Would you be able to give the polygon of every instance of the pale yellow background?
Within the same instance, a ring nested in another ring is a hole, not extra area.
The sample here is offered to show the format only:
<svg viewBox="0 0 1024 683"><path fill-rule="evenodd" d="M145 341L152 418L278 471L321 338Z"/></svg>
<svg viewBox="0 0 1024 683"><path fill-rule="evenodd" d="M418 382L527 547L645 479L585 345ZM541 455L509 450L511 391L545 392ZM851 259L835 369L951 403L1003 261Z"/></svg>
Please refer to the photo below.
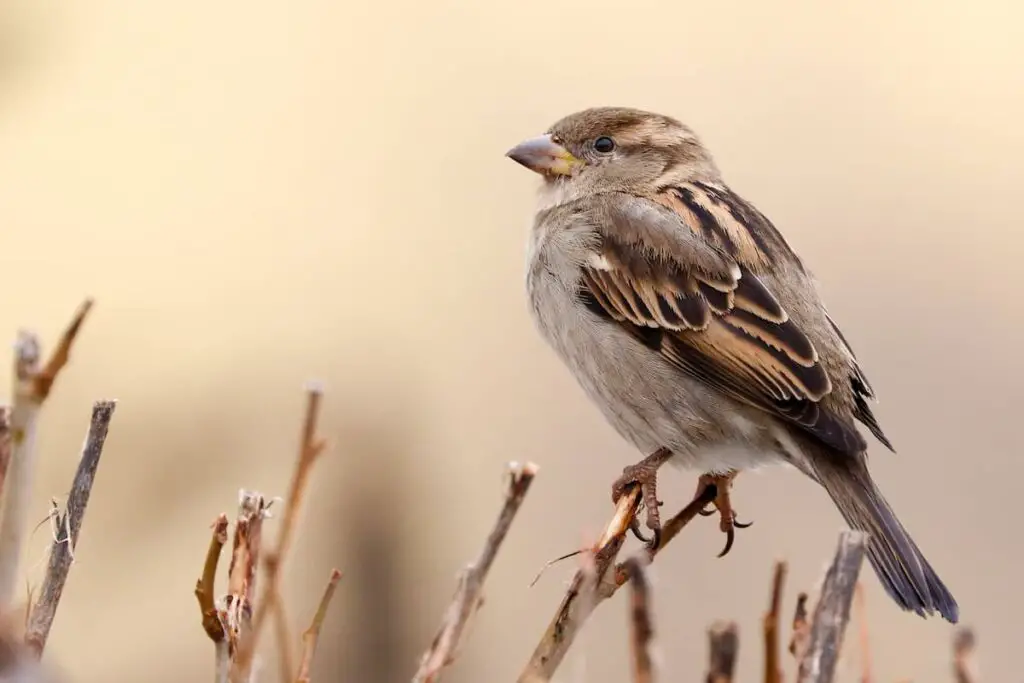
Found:
<svg viewBox="0 0 1024 683"><path fill-rule="evenodd" d="M233 508L240 485L283 495L292 462L305 379L321 378L328 388L324 431L337 445L318 470L287 579L291 621L301 629L332 565L347 571L326 628L317 680L364 683L407 680L450 595L457 569L476 552L497 508L505 460L535 459L542 471L489 579L486 603L450 681L513 681L561 595L573 564L557 566L532 590L526 586L542 563L592 536L610 513L609 484L635 454L602 421L530 326L522 292L524 248L536 180L502 153L570 111L597 104L626 104L670 113L693 125L711 146L729 182L770 216L811 264L882 399L877 414L901 453L873 449L874 471L898 511L960 601L965 622L977 626L986 681L1018 681L1022 627L1021 442L1024 127L1024 12L1016 2L617 2L612 0L386 1L5 0L0 9L1 340L27 324L51 341L84 294L99 302L45 415L33 520L68 487L93 398L121 399L48 655L85 682L210 680L212 655L191 593L215 514ZM741 621L741 680L760 677L758 627L773 558L791 560L788 598L817 581L841 522L825 495L795 474L774 471L742 477L735 488L741 518L756 520L725 560L714 559L722 539L710 520L689 531L655 565L656 617L665 680L697 680L705 664L705 626L715 617ZM898 612L865 572L877 680L948 681L949 626ZM627 680L624 599L603 606L560 674L568 682ZM663 493L673 508L692 494L692 478L669 473ZM38 582L47 539L44 527L28 548L26 576Z"/></svg>

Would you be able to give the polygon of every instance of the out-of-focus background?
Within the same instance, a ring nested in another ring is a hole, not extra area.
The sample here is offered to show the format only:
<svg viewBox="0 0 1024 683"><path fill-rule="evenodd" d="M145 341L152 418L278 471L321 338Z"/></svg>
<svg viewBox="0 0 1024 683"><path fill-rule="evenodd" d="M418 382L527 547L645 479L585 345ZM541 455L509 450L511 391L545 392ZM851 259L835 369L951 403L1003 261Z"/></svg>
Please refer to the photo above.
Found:
<svg viewBox="0 0 1024 683"><path fill-rule="evenodd" d="M571 111L600 103L637 106L675 115L695 127L714 151L728 181L772 218L812 266L882 400L876 411L900 454L873 448L873 469L898 512L961 602L963 620L977 628L986 680L1010 680L1019 673L1024 546L1017 523L1024 464L1019 435L1024 328L1020 184L1024 160L1024 10L1012 2L731 3L574 1L342 3L326 0L224 2L99 0L70 3L5 0L0 7L0 214L2 218L0 339L27 325L52 341L84 294L99 302L45 413L34 513L42 522L51 496L66 493L93 398L121 399L48 654L83 681L178 681L210 678L212 657L192 594L215 514L233 510L240 485L281 496L293 463L305 380L319 377L328 388L323 429L336 447L319 466L285 584L295 632L304 627L332 565L347 573L328 618L318 680L371 683L407 680L450 597L456 571L476 553L498 510L504 461L533 459L542 470L487 583L487 602L448 681L512 681L546 625L575 566L564 562L528 588L541 564L594 536L610 514L609 484L637 455L608 428L530 326L522 291L524 250L536 179L502 156L507 148ZM696 524L655 563L656 618L663 666L673 680L695 680L705 665L705 625L717 617L741 622L741 680L755 680L761 665L758 629L774 558L790 560L789 600L819 579L842 522L823 493L794 473L772 471L740 477L734 491L741 518L755 521L726 559L716 559L722 538L711 520ZM898 612L864 570L877 680L947 680L950 626ZM623 681L627 675L626 603L620 598L601 607L560 673L562 682ZM44 524L27 549L26 579L38 583L49 537ZM662 489L669 509L689 500L694 477L670 472Z"/></svg>

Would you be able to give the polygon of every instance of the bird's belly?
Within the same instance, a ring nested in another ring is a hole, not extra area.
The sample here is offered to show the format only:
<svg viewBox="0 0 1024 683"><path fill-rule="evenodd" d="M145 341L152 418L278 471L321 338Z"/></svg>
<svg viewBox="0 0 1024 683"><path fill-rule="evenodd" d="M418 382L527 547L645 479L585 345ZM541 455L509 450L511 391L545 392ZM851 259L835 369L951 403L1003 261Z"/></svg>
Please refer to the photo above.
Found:
<svg viewBox="0 0 1024 683"><path fill-rule="evenodd" d="M542 283L534 283L531 294L534 319L542 334L569 368L585 392L619 434L645 454L662 447L669 447L676 455L672 462L685 468L703 471L725 471L729 469L749 469L777 460L768 431L770 426L752 414L753 409L736 402L677 369L613 324L598 318L575 304L570 296L557 297L557 283L551 284L546 296L538 296Z"/></svg>

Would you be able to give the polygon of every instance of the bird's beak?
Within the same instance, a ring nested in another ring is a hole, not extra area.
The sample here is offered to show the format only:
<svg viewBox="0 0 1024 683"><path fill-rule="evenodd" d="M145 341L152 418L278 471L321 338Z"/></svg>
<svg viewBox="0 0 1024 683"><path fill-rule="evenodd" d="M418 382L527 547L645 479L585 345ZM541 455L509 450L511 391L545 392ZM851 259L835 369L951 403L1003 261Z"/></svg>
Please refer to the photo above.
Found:
<svg viewBox="0 0 1024 683"><path fill-rule="evenodd" d="M507 152L506 156L529 169L543 175L570 175L574 167L583 163L562 146L553 141L551 135L542 135L521 142Z"/></svg>

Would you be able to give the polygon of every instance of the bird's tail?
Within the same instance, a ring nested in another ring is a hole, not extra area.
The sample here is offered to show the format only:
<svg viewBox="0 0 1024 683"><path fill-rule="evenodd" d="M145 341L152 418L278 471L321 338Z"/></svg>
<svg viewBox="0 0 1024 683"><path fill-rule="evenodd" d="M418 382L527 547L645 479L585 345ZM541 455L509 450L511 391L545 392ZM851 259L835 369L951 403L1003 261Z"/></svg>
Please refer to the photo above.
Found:
<svg viewBox="0 0 1024 683"><path fill-rule="evenodd" d="M869 533L868 558L887 593L904 609L925 616L938 612L949 622L957 623L959 610L956 601L897 518L868 473L864 463L837 462L827 455L816 459L815 467L818 478L851 528Z"/></svg>

